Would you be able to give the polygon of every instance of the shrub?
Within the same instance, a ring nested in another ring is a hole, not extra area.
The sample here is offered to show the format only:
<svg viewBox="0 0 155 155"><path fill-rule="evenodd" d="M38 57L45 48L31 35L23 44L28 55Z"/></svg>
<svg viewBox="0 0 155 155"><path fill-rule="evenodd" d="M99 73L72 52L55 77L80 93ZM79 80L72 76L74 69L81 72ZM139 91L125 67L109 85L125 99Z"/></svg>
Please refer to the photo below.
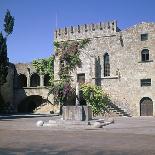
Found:
<svg viewBox="0 0 155 155"><path fill-rule="evenodd" d="M92 106L93 115L103 114L105 110L106 106L110 101L109 96L105 93L103 91L101 87L95 85L89 84L82 84L80 88L83 92L83 96L87 103L88 104Z"/></svg>

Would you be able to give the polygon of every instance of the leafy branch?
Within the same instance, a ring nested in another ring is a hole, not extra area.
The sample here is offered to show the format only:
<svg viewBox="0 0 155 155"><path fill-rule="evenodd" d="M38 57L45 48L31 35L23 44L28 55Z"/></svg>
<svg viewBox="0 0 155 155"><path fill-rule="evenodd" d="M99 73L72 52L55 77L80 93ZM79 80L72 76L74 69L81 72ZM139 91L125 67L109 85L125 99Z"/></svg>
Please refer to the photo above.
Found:
<svg viewBox="0 0 155 155"><path fill-rule="evenodd" d="M52 84L54 79L54 56L50 56L52 57L41 59L33 60L32 64L36 70L37 72L38 73L43 75L48 74L50 77L50 84Z"/></svg>
<svg viewBox="0 0 155 155"><path fill-rule="evenodd" d="M109 96L105 93L103 91L101 87L95 85L89 84L82 84L81 87L80 87L83 93L83 97L85 98L86 102L90 104L92 108L93 113L94 115L103 114L107 104L110 102Z"/></svg>

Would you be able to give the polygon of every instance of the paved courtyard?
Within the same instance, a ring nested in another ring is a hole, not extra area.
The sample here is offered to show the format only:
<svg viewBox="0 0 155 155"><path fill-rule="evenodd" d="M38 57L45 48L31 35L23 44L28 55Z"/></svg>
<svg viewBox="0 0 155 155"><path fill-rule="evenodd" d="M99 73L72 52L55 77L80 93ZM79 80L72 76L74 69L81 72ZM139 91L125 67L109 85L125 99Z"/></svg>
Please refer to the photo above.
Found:
<svg viewBox="0 0 155 155"><path fill-rule="evenodd" d="M62 127L36 127L37 120L42 120L47 121L51 119L55 119L55 116L43 115L14 115L10 116L0 116L0 155L57 155L155 155L155 117L134 117L126 118L128 117L115 118L115 123L104 127L105 128L97 129L91 127L83 126L71 126L67 125Z"/></svg>

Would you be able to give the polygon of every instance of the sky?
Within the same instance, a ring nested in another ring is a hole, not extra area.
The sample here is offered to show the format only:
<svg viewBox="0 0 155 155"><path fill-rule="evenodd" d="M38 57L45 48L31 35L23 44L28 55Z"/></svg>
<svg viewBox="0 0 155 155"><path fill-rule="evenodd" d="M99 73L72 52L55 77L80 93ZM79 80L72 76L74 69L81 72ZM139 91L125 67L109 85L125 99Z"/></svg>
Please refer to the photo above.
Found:
<svg viewBox="0 0 155 155"><path fill-rule="evenodd" d="M54 35L54 31L56 28L62 28L66 26L73 26L94 23L111 21L112 20L117 20L119 29L124 29L134 25L143 21L148 22L155 22L155 0L0 0L0 31L4 32L3 30L4 18L7 8L11 13L15 19L14 31L9 37L7 41L8 49L8 55L10 62L15 63L25 63L30 62L35 59L48 57L54 53L53 41ZM55 19L57 15L57 20Z"/></svg>

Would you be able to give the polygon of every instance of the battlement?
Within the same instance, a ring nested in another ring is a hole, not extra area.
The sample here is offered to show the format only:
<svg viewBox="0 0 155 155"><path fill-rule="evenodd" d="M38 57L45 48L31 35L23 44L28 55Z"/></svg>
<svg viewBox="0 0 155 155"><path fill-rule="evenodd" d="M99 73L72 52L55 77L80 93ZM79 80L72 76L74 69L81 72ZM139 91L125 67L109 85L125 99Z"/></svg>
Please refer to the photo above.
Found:
<svg viewBox="0 0 155 155"><path fill-rule="evenodd" d="M117 32L118 28L117 27L117 21L110 21L105 23L101 22L96 24L88 24L80 25L73 27L74 26L68 27L63 28L65 29L58 29L55 31L54 38L55 41L60 41L71 40L87 38L91 38L104 36L108 36L113 34Z"/></svg>

